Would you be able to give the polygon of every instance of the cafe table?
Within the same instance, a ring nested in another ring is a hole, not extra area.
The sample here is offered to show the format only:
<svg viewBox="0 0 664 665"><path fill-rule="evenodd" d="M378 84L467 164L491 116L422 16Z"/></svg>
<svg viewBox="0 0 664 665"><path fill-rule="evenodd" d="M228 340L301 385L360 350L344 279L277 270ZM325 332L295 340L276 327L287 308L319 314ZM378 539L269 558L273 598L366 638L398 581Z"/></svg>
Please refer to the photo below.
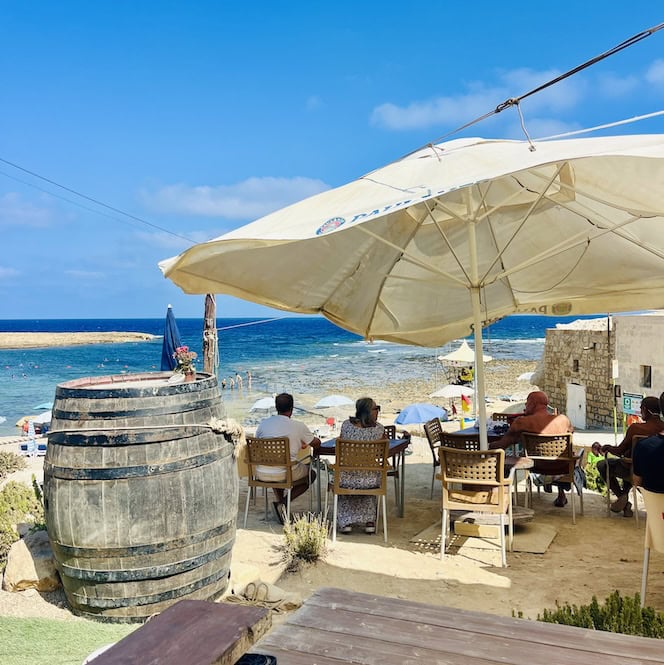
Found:
<svg viewBox="0 0 664 665"><path fill-rule="evenodd" d="M405 475L405 452L411 442L410 438L398 438L389 440L389 455L394 461L395 468L398 468L398 475L397 508L399 517L404 517L404 497ZM312 455L317 473L318 495L318 511L321 512L321 491L320 470L321 466L320 461L321 456L334 456L336 453L336 437L322 442L320 446L312 451Z"/></svg>

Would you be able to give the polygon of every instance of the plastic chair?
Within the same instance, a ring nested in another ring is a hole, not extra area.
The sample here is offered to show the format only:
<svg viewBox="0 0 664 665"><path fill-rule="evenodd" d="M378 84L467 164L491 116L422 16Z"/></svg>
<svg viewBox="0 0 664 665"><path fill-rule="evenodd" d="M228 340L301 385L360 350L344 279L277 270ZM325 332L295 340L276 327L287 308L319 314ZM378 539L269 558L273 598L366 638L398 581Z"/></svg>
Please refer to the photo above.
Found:
<svg viewBox="0 0 664 665"><path fill-rule="evenodd" d="M512 476L504 478L504 469L505 455L502 449L484 451L464 450L442 446L439 450L441 469L440 478L442 482L442 514L440 559L444 558L447 535L450 528L449 519L449 511L458 510L496 514L500 516L501 565L506 567L505 528L505 514L508 514L509 547L512 552L513 538L513 527L511 494L512 486ZM452 485L460 484L462 489L454 489Z"/></svg>
<svg viewBox="0 0 664 665"><path fill-rule="evenodd" d="M572 443L572 433L549 435L524 432L520 435L525 454L532 459L534 463L527 478L527 490L531 498L532 506L532 479L530 474L535 473L547 475L552 475L548 465L552 462L566 463L567 469L565 473L555 473L557 477L553 484L570 483L570 490L572 509L572 523L576 524L574 469L584 455L575 455ZM580 499L580 511L583 516L583 489L577 487Z"/></svg>
<svg viewBox="0 0 664 665"><path fill-rule="evenodd" d="M437 468L440 466L440 461L438 457L438 450L441 445L441 441L443 432L441 423L439 418L433 418L424 424L424 430L429 444L433 459L433 466L430 498L433 498L434 482Z"/></svg>
<svg viewBox="0 0 664 665"><path fill-rule="evenodd" d="M389 440L363 441L338 438L336 442L336 461L328 467L334 471L333 481L328 484L328 489L334 494L332 536L332 541L336 543L338 497L345 495L381 497L381 501L377 501L377 510L376 525L380 516L382 502L382 518L384 539L387 543L387 522L386 505ZM356 489L343 486L344 475L353 472L375 472L381 475L379 483L375 488ZM327 499L325 511L327 513Z"/></svg>
<svg viewBox="0 0 664 665"><path fill-rule="evenodd" d="M631 449L629 457L625 456L622 458L629 466L629 475L627 479L632 485L631 491L632 495L633 511L635 522L638 528L639 523L638 506L638 493L637 488L633 483L632 476L633 478L633 450L639 440L647 438L647 435L634 435L632 439ZM605 481L607 490L607 512L611 514L610 505L611 507L611 496L609 470L609 457L610 453L606 453L604 456L606 467Z"/></svg>
<svg viewBox="0 0 664 665"><path fill-rule="evenodd" d="M645 602L649 564L650 550L653 549L658 552L664 553L664 493L655 493L640 487L646 511L646 521L643 566L641 588L641 607L644 607Z"/></svg>
<svg viewBox="0 0 664 665"><path fill-rule="evenodd" d="M480 451L480 443L479 434L451 434L443 432L442 431L440 440L443 447L459 449L459 450L476 451Z"/></svg>
<svg viewBox="0 0 664 665"><path fill-rule="evenodd" d="M246 528L251 490L253 488L261 487L265 488L265 519L268 520L268 509L267 488L284 489L287 498L286 513L286 519L290 521L290 506L291 490L293 486L292 471L297 462L290 459L290 446L288 437L259 438L253 437L246 437L247 446L246 451L246 461L248 469L248 488L244 519L244 527ZM279 468L285 471L287 477L282 481L270 481L262 480L257 477L256 469L258 465L265 467L272 467Z"/></svg>

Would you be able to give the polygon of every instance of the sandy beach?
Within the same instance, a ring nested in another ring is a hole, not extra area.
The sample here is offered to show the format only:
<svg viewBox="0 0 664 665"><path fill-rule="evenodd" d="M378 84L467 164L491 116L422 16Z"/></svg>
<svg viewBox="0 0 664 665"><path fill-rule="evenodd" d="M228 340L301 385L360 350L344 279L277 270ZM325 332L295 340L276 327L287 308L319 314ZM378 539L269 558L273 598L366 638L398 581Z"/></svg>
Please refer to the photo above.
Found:
<svg viewBox="0 0 664 665"><path fill-rule="evenodd" d="M0 349L22 349L56 347L95 344L101 344L148 341L157 337L151 334L134 332L79 332L71 333L67 332L59 333L25 332L0 332Z"/></svg>
<svg viewBox="0 0 664 665"><path fill-rule="evenodd" d="M455 545L443 562L439 560L440 485L437 481L433 498L429 498L433 459L426 440L418 435L418 426L408 426L413 433L412 454L406 457L406 502L404 519L397 517L393 485L388 488L388 542L358 531L341 537L323 561L287 574L279 549L282 531L270 512L265 522L262 495L255 506L250 506L248 527L241 529L247 484L241 481L238 509L238 527L233 556L234 570L254 570L260 578L306 597L319 586L335 586L373 593L509 615L520 611L533 618L544 609L554 607L556 602L588 603L594 593L602 600L615 588L628 595L639 590L643 547L643 518L637 528L635 520L607 513L604 496L585 491L584 512L573 526L570 506L560 509L553 506L554 494L534 494L535 524L553 539L541 552L517 551L508 554L508 568L500 568L498 548L479 547L480 541L456 537ZM0 595L0 615L29 616L76 619L69 611L62 591L46 594L30 591L14 594L2 591ZM372 395L383 405L381 421L391 423L395 412L409 402L424 401L435 386L433 380L421 382L390 381L380 386L360 386L356 393ZM516 381L518 374L535 369L532 362L508 361L487 365L487 390L491 395L527 393L533 387ZM664 579L654 574L649 583L649 604L664 611ZM575 443L589 447L594 440L613 444L614 432L575 432ZM41 478L43 458L28 459L29 468L12 476L28 484L33 473ZM3 440L0 450L18 451L18 437ZM309 510L308 492L294 503L295 512ZM491 401L487 406L489 416L494 408L509 406L507 401ZM662 559L653 553L652 570L660 570ZM256 398L250 392L241 398L235 394L233 403ZM305 417L321 424L321 415L309 413ZM458 429L458 422L446 423L448 429Z"/></svg>

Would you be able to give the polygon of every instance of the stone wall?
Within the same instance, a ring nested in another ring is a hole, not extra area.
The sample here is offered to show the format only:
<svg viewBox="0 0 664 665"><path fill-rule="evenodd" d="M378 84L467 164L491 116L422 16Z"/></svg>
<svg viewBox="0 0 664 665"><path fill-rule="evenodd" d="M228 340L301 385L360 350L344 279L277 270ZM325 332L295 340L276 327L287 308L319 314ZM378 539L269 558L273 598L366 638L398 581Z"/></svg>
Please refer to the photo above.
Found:
<svg viewBox="0 0 664 665"><path fill-rule="evenodd" d="M557 329L547 329L544 354L544 379L542 387L549 397L550 404L561 413L567 413L567 384L571 383L584 386L586 395L586 428L613 428L614 389L612 383L612 361L615 344L615 335L613 331L608 335L607 330L579 329Z"/></svg>
<svg viewBox="0 0 664 665"><path fill-rule="evenodd" d="M664 389L664 316L658 314L637 316L615 316L614 321L616 333L616 358L618 366L618 377L615 382L620 385L623 393L659 396ZM649 387L644 379L644 367L650 367L651 380ZM617 406L622 414L622 399Z"/></svg>

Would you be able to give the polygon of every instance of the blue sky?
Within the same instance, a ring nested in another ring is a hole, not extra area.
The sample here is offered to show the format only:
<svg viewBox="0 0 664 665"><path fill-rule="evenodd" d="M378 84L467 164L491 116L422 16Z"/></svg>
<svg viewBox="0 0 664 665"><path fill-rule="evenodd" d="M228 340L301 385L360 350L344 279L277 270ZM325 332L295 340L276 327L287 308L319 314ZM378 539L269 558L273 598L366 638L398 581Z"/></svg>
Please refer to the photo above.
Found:
<svg viewBox="0 0 664 665"><path fill-rule="evenodd" d="M621 3L561 1L555 3L478 1L473 3L429 2L267 2L36 1L2 0L0 7L0 234L0 318L161 317L171 302L177 316L203 316L203 296L187 296L159 273L158 261L300 199L344 183L444 135L513 96L517 96L664 20L660 3L643 0ZM530 136L539 138L664 109L664 30L523 103L522 110ZM456 136L522 138L517 113L511 109ZM263 316L272 310L227 297L218 298L218 316ZM664 133L664 116L612 129L608 133ZM149 223L128 218L40 179L26 170Z"/></svg>

